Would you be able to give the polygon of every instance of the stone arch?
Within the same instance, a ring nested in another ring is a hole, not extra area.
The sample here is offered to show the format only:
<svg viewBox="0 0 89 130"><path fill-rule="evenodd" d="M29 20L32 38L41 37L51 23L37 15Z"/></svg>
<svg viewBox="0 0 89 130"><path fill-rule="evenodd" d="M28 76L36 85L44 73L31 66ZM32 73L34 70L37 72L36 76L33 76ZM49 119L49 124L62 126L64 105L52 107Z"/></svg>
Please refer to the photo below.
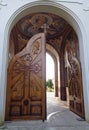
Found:
<svg viewBox="0 0 89 130"><path fill-rule="evenodd" d="M85 51L83 47L85 43L86 45L86 33L82 23L78 16L68 8L62 5L57 3L58 2L46 1L47 2L43 1L35 1L37 2L32 2L21 7L17 10L12 15L8 21L5 27L4 34L3 54L2 54L4 59L2 63L2 64L1 68L2 66L1 78L3 75L3 79L5 79L1 81L2 89L3 87L1 98L2 99L1 108L2 113L0 121L1 122L3 123L4 122L5 108L5 99L6 83L6 76L8 61L8 45L10 32L12 28L18 20L26 14L28 14L29 11L33 12L36 11L44 11L44 10L46 6L46 12L53 12L54 14L61 15L73 28L77 34L78 36L79 42L80 56L82 68L87 64L84 64L84 53ZM89 113L88 109L89 103L87 103L86 97L88 97L87 87L88 87L86 75L87 75L85 70L83 69L82 69L83 77L83 86L86 86L83 89L84 96L85 110L85 116L86 120L89 120ZM81 46L80 44L81 42Z"/></svg>
<svg viewBox="0 0 89 130"><path fill-rule="evenodd" d="M58 97L59 95L58 90L60 87L60 83L59 78L60 80L59 67L60 66L59 59L59 54L58 56L57 52L51 45L47 44L46 45L46 52L53 58L54 64L54 79L55 89L54 87L55 91L55 97Z"/></svg>

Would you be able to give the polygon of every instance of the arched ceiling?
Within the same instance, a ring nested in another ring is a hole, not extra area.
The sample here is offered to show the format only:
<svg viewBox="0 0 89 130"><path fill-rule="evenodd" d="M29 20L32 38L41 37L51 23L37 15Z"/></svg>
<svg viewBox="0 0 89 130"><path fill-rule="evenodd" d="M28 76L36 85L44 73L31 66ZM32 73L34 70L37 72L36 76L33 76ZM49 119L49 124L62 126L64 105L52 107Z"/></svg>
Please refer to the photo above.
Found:
<svg viewBox="0 0 89 130"><path fill-rule="evenodd" d="M10 41L11 45L13 41L14 45L14 50L15 54L22 50L26 45L29 39L34 35L38 33L40 33L44 32L43 25L45 24L47 26L46 33L47 31L46 36L46 42L55 48L58 53L60 53L61 47L66 37L71 30L73 30L71 26L61 17L54 14L48 13L40 12L38 13L32 13L26 16L19 20L12 30L11 33Z"/></svg>
<svg viewBox="0 0 89 130"><path fill-rule="evenodd" d="M56 15L49 13L31 13L33 14L28 14L30 15L26 16L19 21L18 24L18 28L20 32L21 30L21 33L27 37L31 37L36 34L44 31L42 27L45 23L48 27L47 32L47 38L53 38L59 36L63 34L66 28L66 26L69 26L69 24L62 18Z"/></svg>

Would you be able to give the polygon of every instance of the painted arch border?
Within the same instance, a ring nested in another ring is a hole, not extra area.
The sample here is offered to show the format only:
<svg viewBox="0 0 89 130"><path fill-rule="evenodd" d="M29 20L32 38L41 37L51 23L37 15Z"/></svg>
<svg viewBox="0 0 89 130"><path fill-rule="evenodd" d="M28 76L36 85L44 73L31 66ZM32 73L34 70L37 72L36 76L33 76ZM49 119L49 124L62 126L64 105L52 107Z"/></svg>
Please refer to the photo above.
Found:
<svg viewBox="0 0 89 130"><path fill-rule="evenodd" d="M85 52L84 43L85 45L87 44L86 37L86 32L81 20L79 18L73 11L66 7L56 2L48 1L42 1L38 0L40 1L31 2L19 8L14 12L8 21L5 28L4 33L4 41L3 52L4 60L2 66L2 72L1 76L2 78L2 75L5 80L6 81L7 76L6 72L7 73L8 60L8 56L9 40L10 32L13 27L18 20L29 13L29 10L31 14L32 13L38 11L38 12L42 11L43 12L46 6L46 12L53 13L58 15L65 19L73 28L77 34L78 36L79 41L80 57L81 64L82 70L83 87L84 102L85 112L85 118L88 122L89 120L89 114L88 105L89 107L88 98L88 90L87 73L87 68L86 69L82 69L86 67L87 67L87 63L84 59L85 57ZM4 122L5 112L5 98L2 99L2 109L3 113L2 122ZM1 85L2 84L4 94L2 94L2 98L6 93L6 82L5 83L2 79ZM51 8L47 8L47 6L49 7ZM6 47L6 51L5 49Z"/></svg>

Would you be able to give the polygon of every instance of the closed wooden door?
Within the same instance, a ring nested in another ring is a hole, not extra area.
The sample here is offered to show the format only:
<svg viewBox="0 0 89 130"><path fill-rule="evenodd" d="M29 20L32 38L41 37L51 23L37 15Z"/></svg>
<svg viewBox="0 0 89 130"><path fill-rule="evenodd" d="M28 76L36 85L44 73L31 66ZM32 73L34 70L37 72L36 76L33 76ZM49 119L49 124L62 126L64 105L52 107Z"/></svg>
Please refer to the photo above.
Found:
<svg viewBox="0 0 89 130"><path fill-rule="evenodd" d="M46 78L45 71L45 36L43 33L39 33L31 38L24 49L13 57L9 64L8 71L7 87L6 106L6 120L35 120L40 119L45 120L46 118L46 95L45 82Z"/></svg>
<svg viewBox="0 0 89 130"><path fill-rule="evenodd" d="M84 106L83 93L82 78L81 72L81 68L79 60L76 55L77 48L75 49L72 48L70 44L67 44L65 52L66 54L65 53L66 57L66 61L68 80L69 97L69 104L70 110L77 114L78 115L83 118L85 117L84 112Z"/></svg>

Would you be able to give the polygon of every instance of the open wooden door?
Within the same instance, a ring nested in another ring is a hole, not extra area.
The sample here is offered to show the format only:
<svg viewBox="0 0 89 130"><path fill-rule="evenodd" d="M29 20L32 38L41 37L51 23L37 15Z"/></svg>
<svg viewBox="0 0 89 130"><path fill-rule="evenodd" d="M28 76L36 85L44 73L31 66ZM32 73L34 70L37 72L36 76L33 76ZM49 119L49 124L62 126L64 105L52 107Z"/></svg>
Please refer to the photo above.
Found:
<svg viewBox="0 0 89 130"><path fill-rule="evenodd" d="M85 117L84 112L84 107L83 92L82 80L81 69L79 59L78 59L76 54L77 48L75 49L70 46L72 45L68 43L66 46L65 53L66 66L67 68L68 81L69 97L69 104L70 110L77 114L78 115L83 118Z"/></svg>
<svg viewBox="0 0 89 130"><path fill-rule="evenodd" d="M7 89L6 104L6 120L35 120L40 119L45 120L46 118L46 89L45 85L46 77L45 64L46 66L45 57L45 34L41 33L39 33L31 38L24 49L13 57L9 64L8 71Z"/></svg>

